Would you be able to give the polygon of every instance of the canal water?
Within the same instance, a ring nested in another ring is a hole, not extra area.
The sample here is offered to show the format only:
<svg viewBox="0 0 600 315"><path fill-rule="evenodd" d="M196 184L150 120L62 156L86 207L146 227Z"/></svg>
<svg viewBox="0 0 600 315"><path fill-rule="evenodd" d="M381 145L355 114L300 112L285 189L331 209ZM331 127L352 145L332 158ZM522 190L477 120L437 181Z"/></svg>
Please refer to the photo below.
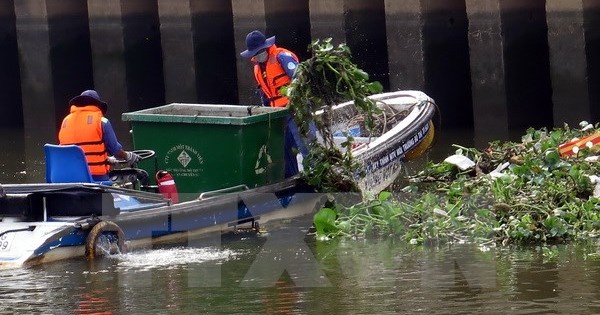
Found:
<svg viewBox="0 0 600 315"><path fill-rule="evenodd" d="M523 248L485 248L468 245L445 246L440 248L422 248L389 241L364 241L352 240L315 243L310 240L283 248L284 240L270 247L270 236L237 236L223 242L220 248L173 247L133 252L95 261L73 260L26 269L0 271L0 314L302 314L503 314L600 314L600 258L597 244Z"/></svg>
<svg viewBox="0 0 600 315"><path fill-rule="evenodd" d="M186 243L140 250L91 261L76 259L23 269L0 270L0 314L334 314L406 314L419 313L442 314L595 314L600 314L600 242L540 247L484 247L466 244L458 244L439 247L421 247L391 240L351 240L315 241L309 232L311 217L266 226L261 235L228 234L210 242L190 240ZM44 180L43 143L22 131L2 130L0 136L4 141L0 158L0 183L37 182ZM445 134L429 157L435 160L451 151L450 144L456 142L465 146L472 146L474 141L468 132L464 134ZM409 171L417 171L418 165L413 165Z"/></svg>

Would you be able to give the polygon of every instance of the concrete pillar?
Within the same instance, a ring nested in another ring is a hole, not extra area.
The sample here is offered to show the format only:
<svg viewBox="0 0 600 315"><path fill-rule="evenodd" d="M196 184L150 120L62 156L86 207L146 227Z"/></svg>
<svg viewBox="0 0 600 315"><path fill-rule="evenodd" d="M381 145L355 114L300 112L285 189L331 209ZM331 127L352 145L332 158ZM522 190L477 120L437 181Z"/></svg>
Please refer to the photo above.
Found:
<svg viewBox="0 0 600 315"><path fill-rule="evenodd" d="M586 74L588 91L590 95L590 104L592 121L596 122L600 121L600 89L597 87L600 86L600 58L596 57L600 55L600 0L583 0L584 20L586 60L587 62L587 70Z"/></svg>
<svg viewBox="0 0 600 315"><path fill-rule="evenodd" d="M165 101L164 88L165 87L160 38L160 25L158 13L158 5L156 1L140 0L121 0L122 17L127 77L128 103L130 110L143 109L163 105Z"/></svg>
<svg viewBox="0 0 600 315"><path fill-rule="evenodd" d="M0 70L0 109L0 126L7 127L21 127L23 124L23 112L21 98L21 93L19 69L19 62L17 42L15 14L13 0L0 1Z"/></svg>
<svg viewBox="0 0 600 315"><path fill-rule="evenodd" d="M92 84L90 59L89 36L87 24L86 4L76 0L55 1L41 0L14 1L18 43L20 58L20 70L24 125L26 131L39 134L39 141L56 143L58 126L63 117L68 113L67 101L75 94L81 92L82 88L89 88Z"/></svg>
<svg viewBox="0 0 600 315"><path fill-rule="evenodd" d="M589 121L591 119L590 102L586 74L587 66L584 27L583 6L581 0L546 0L546 8L548 31L548 41L550 52L550 72L552 84L553 114L554 125L559 127L566 123L574 127L583 120Z"/></svg>
<svg viewBox="0 0 600 315"><path fill-rule="evenodd" d="M25 152L27 161L43 160L42 144L47 143L57 143L57 134L59 123L68 112L67 100L73 96L73 91L92 85L89 52L89 38L87 28L87 15L85 11L85 4L77 0L54 1L46 0L26 0L14 2L17 35L20 60L21 95L23 106L24 128L26 141ZM27 165L28 172L37 167L36 165Z"/></svg>
<svg viewBox="0 0 600 315"><path fill-rule="evenodd" d="M500 10L498 0L466 0L466 6L469 23L469 30L468 34L469 40L471 77L473 105L475 140L476 144L484 144L492 140L508 138L508 118L505 79L503 60L503 44L501 30Z"/></svg>
<svg viewBox="0 0 600 315"><path fill-rule="evenodd" d="M385 13L385 0L345 0L345 9L344 13L346 28L346 39L349 47L351 48L353 61L362 69L369 74L370 81L377 81L381 83L386 91L389 89L389 75L387 45Z"/></svg>
<svg viewBox="0 0 600 315"><path fill-rule="evenodd" d="M423 14L423 43L425 59L425 86L424 91L435 100L440 109L441 117L441 126L445 129L472 128L473 124L473 116L471 88L471 79L469 53L469 22L466 11L465 0L421 0Z"/></svg>
<svg viewBox="0 0 600 315"><path fill-rule="evenodd" d="M158 0L164 73L165 91L165 99L166 103L180 102L190 102L192 103L197 101L196 81L196 64L194 56L194 47L192 25L192 16L190 0Z"/></svg>
<svg viewBox="0 0 600 315"><path fill-rule="evenodd" d="M131 138L128 133L129 126L122 122L121 113L165 104L164 103L164 80L159 38L158 7L156 2L141 0L88 0L90 32L94 74L94 84L103 99L109 103L109 110L107 115L114 127L120 142L127 147L131 146Z"/></svg>
<svg viewBox="0 0 600 315"><path fill-rule="evenodd" d="M50 55L52 66L54 97L56 108L57 117L60 122L69 110L67 103L70 98L93 86L93 71L92 67L88 17L86 1L77 0L63 0L61 1L47 1L47 7L50 24Z"/></svg>
<svg viewBox="0 0 600 315"><path fill-rule="evenodd" d="M309 2L310 17L311 25L311 35L313 40L329 38L332 38L332 43L335 45L346 42L345 24L344 13L345 13L344 0L324 0L316 1L314 0Z"/></svg>
<svg viewBox="0 0 600 315"><path fill-rule="evenodd" d="M402 1L392 0L385 0L386 24L390 91L411 89L424 90L424 57L422 37L422 30L423 26L422 19L422 12L420 0L406 0Z"/></svg>
<svg viewBox="0 0 600 315"><path fill-rule="evenodd" d="M235 48L237 60L238 93L239 97L239 103L245 105L260 104L260 99L256 94L256 83L253 77L252 63L248 60L241 57L239 53L246 49L245 39L247 34L254 30L259 30L265 33L266 25L264 0L237 0L232 2L232 6L235 41ZM273 35L267 33L266 36L268 37Z"/></svg>
<svg viewBox="0 0 600 315"><path fill-rule="evenodd" d="M124 145L129 145L128 126L121 122L121 113L129 111L127 91L127 73L125 59L124 32L121 21L122 13L120 0L88 0L89 23L94 74L94 87L99 92L102 99L108 103L108 109L107 116L111 122L119 140Z"/></svg>
<svg viewBox="0 0 600 315"><path fill-rule="evenodd" d="M238 78L236 66L239 54L235 45L234 25L232 9L232 1L214 0L191 0L192 14L192 27L194 47L194 55L196 66L196 88L198 95L198 101L205 103L238 104Z"/></svg>
<svg viewBox="0 0 600 315"><path fill-rule="evenodd" d="M20 68L24 123L25 130L38 132L45 135L48 142L56 143L56 123L57 119L55 109L52 70L52 65L50 59L50 33L49 18L46 6L46 0L24 0L15 2L16 27L20 60Z"/></svg>
<svg viewBox="0 0 600 315"><path fill-rule="evenodd" d="M293 51L301 61L306 59L311 56L308 51L308 47L311 41L311 36L309 0L265 0L265 9L267 32L276 36L276 41L277 45Z"/></svg>
<svg viewBox="0 0 600 315"><path fill-rule="evenodd" d="M553 124L552 85L550 75L550 67L548 37L548 29L546 15L545 0L503 0L499 2L501 11L505 77L509 129L521 132L530 127L538 128Z"/></svg>

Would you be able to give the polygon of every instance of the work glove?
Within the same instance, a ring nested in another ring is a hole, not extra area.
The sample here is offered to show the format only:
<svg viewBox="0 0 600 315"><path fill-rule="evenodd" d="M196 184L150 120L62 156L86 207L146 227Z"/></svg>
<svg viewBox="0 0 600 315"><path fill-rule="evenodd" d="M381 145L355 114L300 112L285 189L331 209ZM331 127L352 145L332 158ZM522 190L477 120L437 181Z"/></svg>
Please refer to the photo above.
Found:
<svg viewBox="0 0 600 315"><path fill-rule="evenodd" d="M115 165L119 163L119 161L116 157L112 156L108 156L107 160L107 164L111 165Z"/></svg>
<svg viewBox="0 0 600 315"><path fill-rule="evenodd" d="M126 161L127 163L130 167L137 163L140 159L140 156L135 153L130 151L126 151L126 156L127 154Z"/></svg>

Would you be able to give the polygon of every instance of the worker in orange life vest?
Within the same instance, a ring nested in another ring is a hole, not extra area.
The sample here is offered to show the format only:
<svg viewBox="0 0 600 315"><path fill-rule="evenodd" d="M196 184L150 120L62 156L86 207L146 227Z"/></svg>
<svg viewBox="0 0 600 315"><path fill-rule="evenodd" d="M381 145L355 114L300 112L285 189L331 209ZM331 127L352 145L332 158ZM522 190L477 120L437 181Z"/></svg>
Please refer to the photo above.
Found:
<svg viewBox="0 0 600 315"><path fill-rule="evenodd" d="M246 43L247 49L239 54L243 57L249 59L254 63L254 77L260 89L258 91L261 97L263 105L275 107L284 107L288 105L288 98L281 94L280 89L290 83L293 77L298 64L298 58L293 52L275 45L275 36L267 38L262 32L256 30L249 33L246 37ZM290 115L287 120L285 135L285 146L284 150L285 158L285 176L289 177L298 173L298 168L296 156L293 150L295 146L305 157L308 153L308 149L298 130L298 127Z"/></svg>
<svg viewBox="0 0 600 315"><path fill-rule="evenodd" d="M61 145L74 144L80 146L85 153L86 157L92 176L95 181L103 181L109 179L110 164L115 162L110 162L109 155L124 160L130 165L134 164L139 160L139 156L133 152L124 151L121 144L117 140L115 133L108 119L104 116L107 109L107 103L101 100L98 93L94 90L87 90L69 101L70 109L70 113L64 118L59 131L59 142Z"/></svg>

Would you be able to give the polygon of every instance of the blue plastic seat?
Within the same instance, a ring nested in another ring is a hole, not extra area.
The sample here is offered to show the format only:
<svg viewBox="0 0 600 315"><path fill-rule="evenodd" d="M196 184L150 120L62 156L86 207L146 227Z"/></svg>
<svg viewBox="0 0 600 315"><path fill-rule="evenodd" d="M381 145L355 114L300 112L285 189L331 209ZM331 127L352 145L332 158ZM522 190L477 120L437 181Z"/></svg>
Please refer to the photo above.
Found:
<svg viewBox="0 0 600 315"><path fill-rule="evenodd" d="M84 151L78 145L60 145L46 144L44 145L46 168L46 182L51 183L94 183L106 185L112 185L112 181L95 181L92 177L86 159Z"/></svg>

